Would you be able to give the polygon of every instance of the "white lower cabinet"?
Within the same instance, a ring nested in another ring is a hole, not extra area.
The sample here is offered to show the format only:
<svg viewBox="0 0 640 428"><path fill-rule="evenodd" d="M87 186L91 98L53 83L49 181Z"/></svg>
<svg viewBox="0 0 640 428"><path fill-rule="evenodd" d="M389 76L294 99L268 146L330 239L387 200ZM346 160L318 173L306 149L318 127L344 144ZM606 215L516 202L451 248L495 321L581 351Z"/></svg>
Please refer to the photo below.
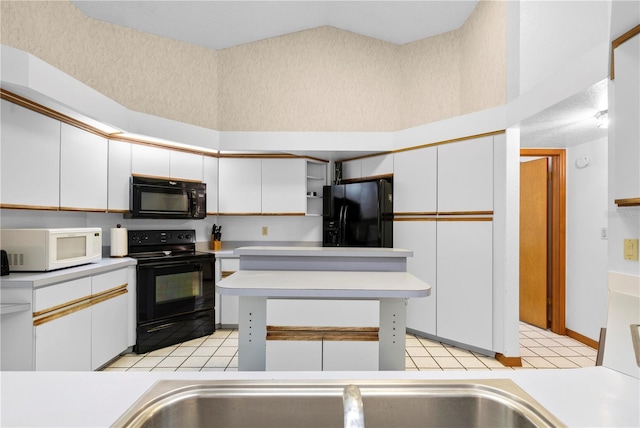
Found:
<svg viewBox="0 0 640 428"><path fill-rule="evenodd" d="M126 293L118 294L115 295L104 294L105 300L92 306L91 339L91 369L95 370L108 362L127 348L128 344L128 297ZM128 285L128 274L127 269L119 270L98 275L92 277L92 295L97 296L115 289L120 289Z"/></svg>
<svg viewBox="0 0 640 428"><path fill-rule="evenodd" d="M128 347L129 301L126 291L128 287L128 269L125 268L97 275L82 278L36 289L33 293L33 322L35 371L87 371L99 368L124 351Z"/></svg>
<svg viewBox="0 0 640 428"><path fill-rule="evenodd" d="M407 271L432 286L429 297L408 299L407 308L407 328L436 336L436 303L437 299L436 272L437 249L436 242L436 221L394 221L394 247L408 249L413 251L413 257L407 258Z"/></svg>
<svg viewBox="0 0 640 428"><path fill-rule="evenodd" d="M91 370L91 307L79 305L69 307L76 310L68 314L56 312L55 308L68 303L90 297L91 292L91 278L87 277L34 290L34 315L35 371L80 371Z"/></svg>
<svg viewBox="0 0 640 428"><path fill-rule="evenodd" d="M437 221L437 336L460 343L488 350L493 349L493 270L493 248L492 239L493 229L491 221Z"/></svg>

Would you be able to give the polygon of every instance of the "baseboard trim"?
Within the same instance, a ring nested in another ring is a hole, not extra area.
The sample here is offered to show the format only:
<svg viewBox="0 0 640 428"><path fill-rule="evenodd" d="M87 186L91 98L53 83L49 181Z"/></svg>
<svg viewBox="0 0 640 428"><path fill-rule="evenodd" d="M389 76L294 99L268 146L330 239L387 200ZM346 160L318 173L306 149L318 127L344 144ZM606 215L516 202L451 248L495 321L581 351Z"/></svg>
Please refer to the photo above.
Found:
<svg viewBox="0 0 640 428"><path fill-rule="evenodd" d="M496 353L495 355L495 359L502 364L507 367L522 367L522 361L521 357L507 357L500 353Z"/></svg>
<svg viewBox="0 0 640 428"><path fill-rule="evenodd" d="M569 329L566 329L566 335L571 338L588 346L597 350L599 347L599 342L589 338L576 332Z"/></svg>

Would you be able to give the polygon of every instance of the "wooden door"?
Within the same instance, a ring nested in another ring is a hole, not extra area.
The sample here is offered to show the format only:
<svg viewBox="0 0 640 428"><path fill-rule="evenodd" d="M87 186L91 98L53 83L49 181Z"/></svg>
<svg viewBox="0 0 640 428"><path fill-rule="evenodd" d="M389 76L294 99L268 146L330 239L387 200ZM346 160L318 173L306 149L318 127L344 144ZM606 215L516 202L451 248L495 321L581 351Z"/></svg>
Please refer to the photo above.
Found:
<svg viewBox="0 0 640 428"><path fill-rule="evenodd" d="M548 219L548 158L544 158L521 163L520 174L520 248L520 308L519 312L521 321L546 329L548 325L547 307L548 295L547 287L548 269Z"/></svg>

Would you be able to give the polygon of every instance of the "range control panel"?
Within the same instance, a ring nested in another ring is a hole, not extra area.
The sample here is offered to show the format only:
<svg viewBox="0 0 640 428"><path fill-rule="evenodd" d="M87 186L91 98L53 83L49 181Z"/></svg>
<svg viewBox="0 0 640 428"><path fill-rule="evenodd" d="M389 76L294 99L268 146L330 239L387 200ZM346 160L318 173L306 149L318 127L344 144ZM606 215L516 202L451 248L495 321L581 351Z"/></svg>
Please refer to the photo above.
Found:
<svg viewBox="0 0 640 428"><path fill-rule="evenodd" d="M169 245L184 244L195 244L196 240L195 230L140 230L136 231L128 230L128 240L129 246L146 245L156 245L165 244Z"/></svg>

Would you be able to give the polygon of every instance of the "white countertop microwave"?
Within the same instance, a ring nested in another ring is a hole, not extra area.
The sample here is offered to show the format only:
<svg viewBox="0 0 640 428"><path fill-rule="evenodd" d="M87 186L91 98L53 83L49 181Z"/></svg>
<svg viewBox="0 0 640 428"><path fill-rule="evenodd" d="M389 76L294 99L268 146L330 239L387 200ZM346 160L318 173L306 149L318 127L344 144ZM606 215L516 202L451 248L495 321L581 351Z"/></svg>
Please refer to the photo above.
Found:
<svg viewBox="0 0 640 428"><path fill-rule="evenodd" d="M102 228L40 228L38 229L2 229L0 237L0 247L7 252L10 271L47 271L75 266L99 261L102 257Z"/></svg>

